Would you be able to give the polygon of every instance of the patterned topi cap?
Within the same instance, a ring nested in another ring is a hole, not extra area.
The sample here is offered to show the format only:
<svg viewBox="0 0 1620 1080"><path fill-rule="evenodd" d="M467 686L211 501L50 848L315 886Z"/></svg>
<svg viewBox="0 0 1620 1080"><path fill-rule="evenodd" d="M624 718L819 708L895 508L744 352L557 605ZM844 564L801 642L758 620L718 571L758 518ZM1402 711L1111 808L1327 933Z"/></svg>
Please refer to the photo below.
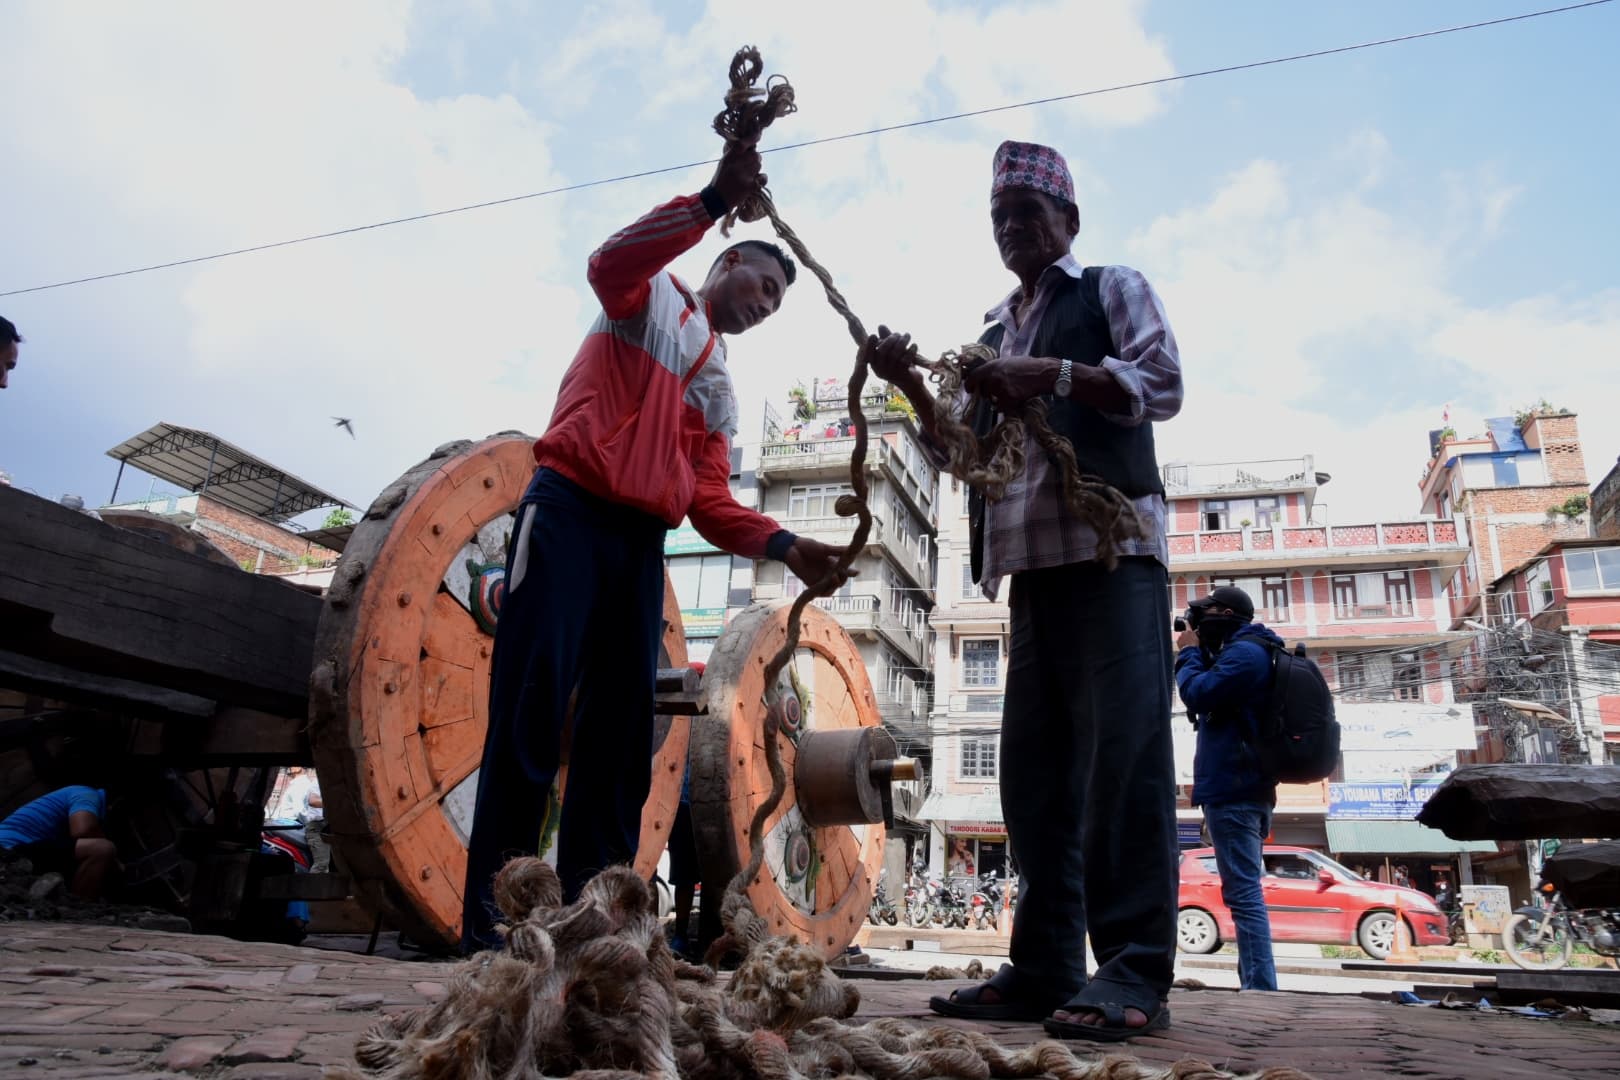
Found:
<svg viewBox="0 0 1620 1080"><path fill-rule="evenodd" d="M1043 192L1072 205L1076 203L1072 177L1065 160L1057 150L1040 144L1009 141L1005 141L996 149L993 164L992 196L1008 188L1028 188Z"/></svg>

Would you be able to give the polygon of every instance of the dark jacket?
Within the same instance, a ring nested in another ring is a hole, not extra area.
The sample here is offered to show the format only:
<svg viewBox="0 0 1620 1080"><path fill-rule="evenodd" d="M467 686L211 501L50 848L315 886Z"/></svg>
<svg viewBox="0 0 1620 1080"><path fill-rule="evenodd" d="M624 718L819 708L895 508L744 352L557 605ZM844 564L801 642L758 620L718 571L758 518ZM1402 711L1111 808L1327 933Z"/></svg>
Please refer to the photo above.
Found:
<svg viewBox="0 0 1620 1080"><path fill-rule="evenodd" d="M1258 732L1258 713L1269 700L1272 665L1270 645L1282 646L1284 642L1272 630L1257 622L1239 628L1215 657L1194 645L1182 649L1176 660L1176 680L1181 698L1198 728L1192 804L1198 806L1247 801L1275 804L1276 783L1261 772L1248 741Z"/></svg>

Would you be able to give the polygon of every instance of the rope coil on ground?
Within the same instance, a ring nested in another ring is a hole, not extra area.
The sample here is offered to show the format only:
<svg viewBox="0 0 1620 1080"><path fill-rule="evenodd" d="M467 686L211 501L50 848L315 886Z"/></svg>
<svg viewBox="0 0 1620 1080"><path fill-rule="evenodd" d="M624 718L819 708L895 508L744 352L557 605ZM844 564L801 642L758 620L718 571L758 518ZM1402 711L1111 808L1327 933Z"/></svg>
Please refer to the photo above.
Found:
<svg viewBox="0 0 1620 1080"><path fill-rule="evenodd" d="M725 934L710 955L735 949L744 959L729 980L678 959L669 948L646 882L627 867L610 868L588 882L577 901L564 907L556 871L537 857L513 859L494 882L506 948L467 960L457 970L441 1002L382 1022L358 1040L355 1067L328 1070L334 1080L530 1080L567 1075L587 1080L825 1080L848 1077L900 1080L1052 1077L1063 1080L1218 1080L1235 1075L1192 1060L1162 1069L1119 1055L1085 1058L1050 1039L1019 1050L1006 1049L982 1033L882 1019L859 1026L845 1023L859 1007L860 991L837 976L814 947L772 934L748 901L745 887L759 873L764 857L763 826L787 790L776 724L767 718L764 745L773 788L750 821L750 861L728 886L722 910ZM871 524L865 469L868 429L863 409L851 410L857 436L850 467L853 493L838 500L837 513L859 519L853 539L829 574L803 591L790 609L787 640L766 668L767 695L779 694L779 680L797 648L802 610L814 597L828 594L864 546ZM734 58L725 108L714 124L726 138L753 142L772 120L793 110L792 86L774 76L763 91L754 86L764 68L757 49L747 48ZM870 346L861 322L763 190L737 210L743 221L768 217L777 233L823 284L829 303L844 317L859 350L847 393L858 404L867 376ZM1098 513L1099 536L1112 535L1129 519L1094 488L1083 488L1085 514ZM992 449L985 461L975 439L972 462L1000 462L991 476L1007 475L1011 451ZM1253 1080L1310 1080L1291 1068L1254 1073ZM967 461L967 437L950 427L953 459ZM1044 416L1024 417L1045 447ZM960 367L941 362L941 382L960 377Z"/></svg>

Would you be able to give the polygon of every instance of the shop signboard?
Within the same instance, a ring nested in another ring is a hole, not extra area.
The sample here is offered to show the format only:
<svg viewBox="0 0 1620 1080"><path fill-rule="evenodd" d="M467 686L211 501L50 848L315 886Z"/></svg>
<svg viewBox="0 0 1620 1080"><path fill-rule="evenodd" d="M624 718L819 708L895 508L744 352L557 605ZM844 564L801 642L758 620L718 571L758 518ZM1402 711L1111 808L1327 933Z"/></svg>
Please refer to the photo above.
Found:
<svg viewBox="0 0 1620 1080"><path fill-rule="evenodd" d="M1411 821L1440 785L1440 780L1405 781L1393 779L1381 781L1329 784L1328 818L1343 820L1386 820Z"/></svg>
<svg viewBox="0 0 1620 1080"><path fill-rule="evenodd" d="M719 550L711 543L700 535L696 529L686 523L666 533L664 548L665 557L684 554L715 552Z"/></svg>
<svg viewBox="0 0 1620 1080"><path fill-rule="evenodd" d="M690 638L703 637L717 637L723 632L727 608L706 608L704 609L681 609L681 618L685 636Z"/></svg>
<svg viewBox="0 0 1620 1080"><path fill-rule="evenodd" d="M950 835L972 838L985 838L998 839L1006 836L1006 825L1001 823L981 821L950 822L948 829Z"/></svg>
<svg viewBox="0 0 1620 1080"><path fill-rule="evenodd" d="M1336 705L1336 717L1341 727L1341 749L1348 751L1414 751L1473 749L1477 746L1472 711L1469 706L1455 703L1439 704L1404 702L1341 702Z"/></svg>

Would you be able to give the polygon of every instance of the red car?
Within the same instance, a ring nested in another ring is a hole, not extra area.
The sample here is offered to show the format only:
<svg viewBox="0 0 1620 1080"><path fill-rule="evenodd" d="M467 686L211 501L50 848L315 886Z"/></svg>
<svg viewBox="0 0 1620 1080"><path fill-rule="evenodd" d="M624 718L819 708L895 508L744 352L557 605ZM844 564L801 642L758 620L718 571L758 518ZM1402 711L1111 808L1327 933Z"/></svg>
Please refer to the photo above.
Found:
<svg viewBox="0 0 1620 1080"><path fill-rule="evenodd" d="M1444 945L1450 942L1447 919L1430 896L1417 890L1368 880L1312 849L1266 845L1263 850L1265 874L1262 880L1274 942L1358 945L1374 959L1385 959L1393 945L1397 895L1415 945ZM1223 901L1213 848L1183 850L1180 865L1178 943L1182 952L1207 953L1237 939L1231 914Z"/></svg>

